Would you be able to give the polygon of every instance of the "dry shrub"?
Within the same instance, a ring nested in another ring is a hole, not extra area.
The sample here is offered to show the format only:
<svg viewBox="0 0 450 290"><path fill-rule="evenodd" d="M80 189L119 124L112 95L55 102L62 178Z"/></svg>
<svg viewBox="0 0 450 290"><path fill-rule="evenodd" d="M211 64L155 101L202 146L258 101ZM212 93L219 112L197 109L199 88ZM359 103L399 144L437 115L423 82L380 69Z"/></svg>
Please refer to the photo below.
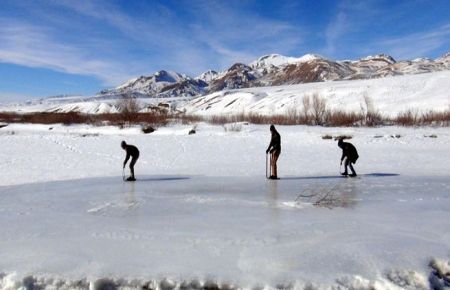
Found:
<svg viewBox="0 0 450 290"><path fill-rule="evenodd" d="M106 113L108 114L83 114L75 112L63 113L46 112L44 113L29 113L25 114L9 113L5 114L5 113L0 114L0 121L12 123L24 123L47 124L56 124L61 123L67 125L76 124L109 125L113 125L136 124L166 125L169 121L169 116L160 114L150 113L136 113L131 122L127 119L124 119L122 114Z"/></svg>
<svg viewBox="0 0 450 290"><path fill-rule="evenodd" d="M361 110L364 117L364 125L371 127L383 124L383 118L380 112L376 109L372 99L365 93L363 97L365 106L365 111L363 106L361 104Z"/></svg>
<svg viewBox="0 0 450 290"><path fill-rule="evenodd" d="M364 117L360 114L354 112L334 111L328 111L325 117L326 123L327 125L332 126L355 126L360 123L363 118Z"/></svg>
<svg viewBox="0 0 450 290"><path fill-rule="evenodd" d="M204 118L200 116L194 115L189 115L183 114L175 117L180 120L183 125L190 125L190 124L199 122L204 121Z"/></svg>
<svg viewBox="0 0 450 290"><path fill-rule="evenodd" d="M303 110L303 117L305 124L310 124L311 117L310 116L311 108L311 104L310 97L307 95L305 95L302 100Z"/></svg>
<svg viewBox="0 0 450 290"><path fill-rule="evenodd" d="M394 121L397 124L404 126L413 126L418 125L419 117L418 111L416 110L408 109L410 110L407 110L398 114Z"/></svg>
<svg viewBox="0 0 450 290"><path fill-rule="evenodd" d="M318 93L314 93L312 96L312 112L315 124L318 125L323 125L324 121L325 113L327 112L326 107L327 109L326 99L322 98Z"/></svg>
<svg viewBox="0 0 450 290"><path fill-rule="evenodd" d="M8 123L13 123L22 121L21 120L21 115L19 115L15 113L0 112L0 121Z"/></svg>
<svg viewBox="0 0 450 290"><path fill-rule="evenodd" d="M191 124L201 122L206 122L217 125L245 122L255 124L296 125L312 125L319 124L329 126L371 126L383 124L409 126L429 125L440 126L450 126L450 108L442 112L428 111L421 114L416 110L408 110L391 119L383 117L376 111L370 112L348 112L337 110L322 110L326 105L318 105L322 102L318 96L311 108L312 114L309 113L307 97L304 97L303 109L303 113L296 112L291 110L285 114L271 115L270 116L254 113L247 114L243 113L231 115L199 116L180 114L168 114L161 112L136 112L132 114L113 113L99 114L83 114L75 112L63 113L50 112L40 113L28 113L24 114L12 113L0 113L0 122L9 123L28 123L51 124L61 123L66 125L75 124L110 125L120 126L122 128L133 124L150 125L156 127L167 125L171 121L181 121L182 124Z"/></svg>
<svg viewBox="0 0 450 290"><path fill-rule="evenodd" d="M301 118L301 115L298 110L297 105L295 102L293 105L286 110L286 115L288 118L290 123L294 123L292 124L298 123Z"/></svg>
<svg viewBox="0 0 450 290"><path fill-rule="evenodd" d="M422 114L421 119L421 125L432 125L449 126L450 124L450 108L442 112L428 111Z"/></svg>
<svg viewBox="0 0 450 290"><path fill-rule="evenodd" d="M136 98L126 94L124 94L123 97L116 102L116 108L117 106L119 112L122 116L123 120L131 122L135 121L137 117L137 113L138 113L140 109L140 105L137 99Z"/></svg>
<svg viewBox="0 0 450 290"><path fill-rule="evenodd" d="M79 112L57 113L46 112L42 113L30 113L21 115L21 121L19 122L26 123L53 124L61 123L65 125L77 124L88 123L90 119L88 115L77 113Z"/></svg>

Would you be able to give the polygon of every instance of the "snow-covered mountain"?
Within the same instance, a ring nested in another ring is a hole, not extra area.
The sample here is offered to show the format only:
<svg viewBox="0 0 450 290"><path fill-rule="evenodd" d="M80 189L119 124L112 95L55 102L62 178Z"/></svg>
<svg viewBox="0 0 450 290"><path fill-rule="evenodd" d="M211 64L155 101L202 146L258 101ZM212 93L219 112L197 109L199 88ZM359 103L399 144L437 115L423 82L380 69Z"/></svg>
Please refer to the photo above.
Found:
<svg viewBox="0 0 450 290"><path fill-rule="evenodd" d="M365 83L357 81L396 76L432 73L428 78L432 79L437 76L436 72L450 70L450 52L434 60L426 58L420 58L412 60L397 61L391 56L384 54L369 56L356 60L349 60L335 61L316 54L308 54L298 58L272 54L263 56L248 64L236 63L226 70L219 72L210 70L194 78L174 72L162 70L148 76L142 76L130 80L115 88L102 91L95 95L87 97L79 96L59 96L30 101L22 103L1 105L0 111L15 111L19 112L40 111L65 112L75 111L86 113L109 113L117 112L116 101L124 96L132 96L139 99L145 110L160 103L177 103L177 108L181 107L183 102L199 97L206 96L219 92L218 96L227 95L229 90L265 87L255 91L261 92L279 90L278 86L314 83L318 91L333 90L344 85L349 88L347 94L359 94L361 85ZM394 87L403 86L403 80L378 81L381 90L388 92L389 88L385 88L384 84L393 83ZM296 95L308 86L293 89L292 94ZM438 84L430 80L429 85L435 88ZM397 97L405 96L405 92L399 91ZM328 81L353 81L343 83ZM418 97L424 98L429 96L421 96L414 94ZM232 108L240 102L228 107ZM409 90L407 94L415 92ZM187 111L193 109L188 106Z"/></svg>
<svg viewBox="0 0 450 290"><path fill-rule="evenodd" d="M113 89L101 91L96 98L122 96L126 94L137 95L143 97L163 98L166 97L189 97L196 96L202 93L207 84L203 79L193 79L185 75L170 71L161 70L150 76L141 76L138 78L132 79Z"/></svg>
<svg viewBox="0 0 450 290"><path fill-rule="evenodd" d="M235 63L228 69L221 72L210 70L194 78L182 74L162 70L150 76L143 76L128 81L116 88L100 92L97 97L108 97L119 96L125 93L143 97L155 97L159 98L170 97L193 97L228 89L295 84L326 81L365 79L378 78L388 76L405 75L439 71L450 69L450 53L435 60L423 58L413 60L397 61L391 56L384 54L369 56L356 60L347 60L339 61L331 60L316 54L308 54L297 58L274 54L262 56L249 64Z"/></svg>

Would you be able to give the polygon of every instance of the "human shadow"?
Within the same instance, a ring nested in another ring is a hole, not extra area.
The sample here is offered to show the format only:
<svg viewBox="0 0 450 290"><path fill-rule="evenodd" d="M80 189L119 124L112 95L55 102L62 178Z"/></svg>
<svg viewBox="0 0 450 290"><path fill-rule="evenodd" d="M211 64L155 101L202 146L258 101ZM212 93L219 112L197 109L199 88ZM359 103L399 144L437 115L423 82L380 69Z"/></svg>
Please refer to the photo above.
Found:
<svg viewBox="0 0 450 290"><path fill-rule="evenodd" d="M151 182L166 181L170 181L187 180L191 179L191 177L185 176L147 176L145 177L137 178L136 182Z"/></svg>
<svg viewBox="0 0 450 290"><path fill-rule="evenodd" d="M401 174L393 173L371 173L367 174L363 174L362 176L373 177L387 177L398 176Z"/></svg>
<svg viewBox="0 0 450 290"><path fill-rule="evenodd" d="M344 178L343 176L339 175L334 175L330 176L295 176L281 177L280 180L303 180L320 179L340 179Z"/></svg>
<svg viewBox="0 0 450 290"><path fill-rule="evenodd" d="M340 179L345 178L344 176L340 175L333 175L329 176L295 176L281 177L280 180L311 180L320 179ZM365 174L359 175L357 176L370 177L389 177L398 176L401 174L391 173L368 173L370 174Z"/></svg>

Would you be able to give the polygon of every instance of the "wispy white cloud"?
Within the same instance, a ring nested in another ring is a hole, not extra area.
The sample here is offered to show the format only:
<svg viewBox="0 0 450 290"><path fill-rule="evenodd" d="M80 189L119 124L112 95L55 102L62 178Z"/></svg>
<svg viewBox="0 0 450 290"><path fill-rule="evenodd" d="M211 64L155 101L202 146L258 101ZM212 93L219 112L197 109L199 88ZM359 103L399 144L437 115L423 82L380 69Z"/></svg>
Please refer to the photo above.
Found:
<svg viewBox="0 0 450 290"><path fill-rule="evenodd" d="M346 12L340 11L333 20L327 27L325 33L326 42L326 46L323 53L329 56L334 56L336 52L336 43L339 42L348 31L351 25L349 21Z"/></svg>
<svg viewBox="0 0 450 290"><path fill-rule="evenodd" d="M301 27L295 26L289 23L260 16L255 13L250 12L243 7L230 7L223 2L211 1L197 2L197 5L191 6L192 12L195 16L196 22L190 26L194 35L199 36L196 40L210 49L213 54L221 59L223 63L229 64L235 62L248 62L263 54L274 53L295 54L296 50L303 41L304 34Z"/></svg>
<svg viewBox="0 0 450 290"><path fill-rule="evenodd" d="M360 49L359 45L349 40L350 39L356 40L362 36L356 37L360 32L365 30L370 34L366 29L368 24L381 13L376 6L374 1L369 0L356 2L347 0L343 0L337 3L335 13L329 20L324 32L325 46L321 52L323 54L333 58L349 54L357 49ZM358 45L356 48L352 48L355 44Z"/></svg>
<svg viewBox="0 0 450 290"><path fill-rule="evenodd" d="M59 42L52 38L50 30L25 23L9 19L0 19L0 62L11 63L31 67L41 67L67 73L93 76L105 82L105 84L115 84L130 76L125 66L119 62L115 62L110 60L103 60L89 55L91 54L82 47L78 47L74 44L65 43Z"/></svg>
<svg viewBox="0 0 450 290"><path fill-rule="evenodd" d="M410 59L418 57L422 57L428 55L437 49L443 46L447 46L450 52L450 23L449 23L432 30L419 32L399 37L378 40L372 44L373 46L385 50L398 59Z"/></svg>
<svg viewBox="0 0 450 290"><path fill-rule="evenodd" d="M295 54L295 50L303 40L302 29L285 22L262 17L250 10L242 11L238 1L231 5L217 1L180 2L179 5L191 16L181 19L175 12L161 4L153 4L145 7L146 15L129 15L123 10L109 1L98 0L82 1L55 0L46 2L46 9L27 8L38 18L60 23L61 28L51 25L47 27L45 22L38 25L32 22L4 19L0 19L0 61L13 63L33 67L44 67L59 71L77 74L94 76L108 85L116 85L131 76L150 73L154 70L169 69L195 75L207 69L223 69L235 62L249 62L265 53L274 53ZM100 37L95 33L96 27L90 30L84 20L100 27L108 26L111 31L119 33L115 38ZM80 34L79 39L66 38L64 34L73 30ZM61 9L65 10L71 17L65 24L60 14ZM136 48L140 52L132 53ZM52 19L52 12L56 17Z"/></svg>

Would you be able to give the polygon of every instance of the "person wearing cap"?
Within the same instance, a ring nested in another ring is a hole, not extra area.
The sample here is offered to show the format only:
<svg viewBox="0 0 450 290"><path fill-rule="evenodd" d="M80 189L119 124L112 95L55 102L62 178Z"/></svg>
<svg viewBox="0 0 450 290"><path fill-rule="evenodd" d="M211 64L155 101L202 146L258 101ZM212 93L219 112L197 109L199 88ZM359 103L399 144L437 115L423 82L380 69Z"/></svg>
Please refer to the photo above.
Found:
<svg viewBox="0 0 450 290"><path fill-rule="evenodd" d="M271 137L271 141L266 151L266 154L270 153L271 155L271 167L272 175L268 178L273 179L278 179L277 174L277 161L279 156L281 152L281 139L280 135L277 130L276 130L274 125L270 126Z"/></svg>
<svg viewBox="0 0 450 290"><path fill-rule="evenodd" d="M353 177L357 176L357 175L351 163L355 164L357 159L359 158L359 156L355 147L350 143L346 142L345 143L341 137L338 142L338 146L342 149L341 164L341 166L343 161L345 158L345 164L344 162L345 170L345 171L341 174L347 177L348 173L347 167L349 167L352 172L349 176Z"/></svg>
<svg viewBox="0 0 450 290"><path fill-rule="evenodd" d="M131 156L131 161L129 165L131 174L126 180L129 181L135 181L134 166L137 161L139 157L139 152L138 148L132 145L128 144L124 141L122 141L121 144L122 149L126 150L126 155L125 159L123 163L123 167L124 169L127 163Z"/></svg>

